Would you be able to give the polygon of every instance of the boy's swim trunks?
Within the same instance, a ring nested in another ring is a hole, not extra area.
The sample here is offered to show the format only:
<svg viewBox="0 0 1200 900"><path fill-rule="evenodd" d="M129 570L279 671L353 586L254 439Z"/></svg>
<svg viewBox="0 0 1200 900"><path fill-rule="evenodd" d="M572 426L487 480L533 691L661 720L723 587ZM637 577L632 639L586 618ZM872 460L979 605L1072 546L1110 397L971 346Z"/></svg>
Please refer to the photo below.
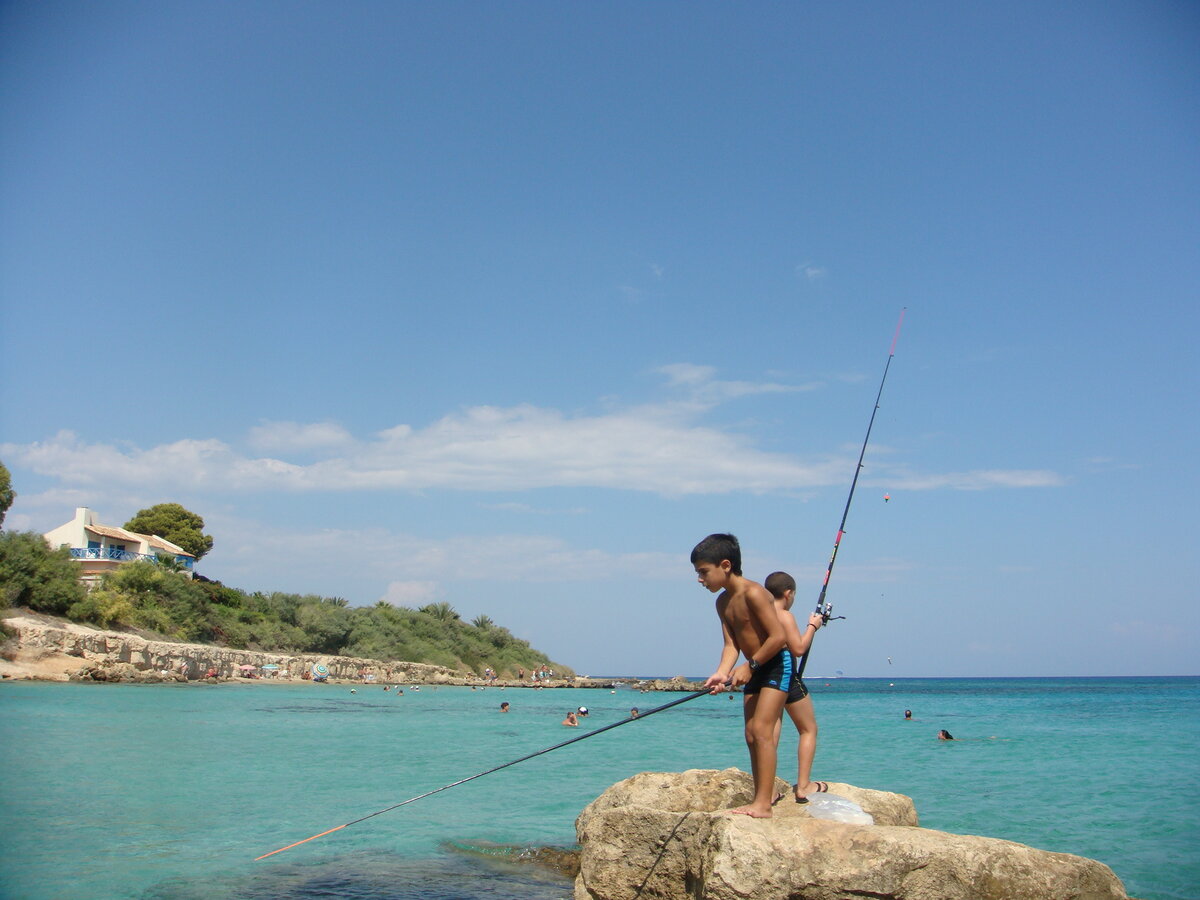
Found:
<svg viewBox="0 0 1200 900"><path fill-rule="evenodd" d="M743 689L744 693L749 694L757 693L762 687L768 687L788 692L792 681L793 667L793 658L789 651L785 649L760 666L757 670L752 672L750 679Z"/></svg>
<svg viewBox="0 0 1200 900"><path fill-rule="evenodd" d="M789 705L804 699L809 693L808 689L801 678L793 676L790 686L786 703Z"/></svg>

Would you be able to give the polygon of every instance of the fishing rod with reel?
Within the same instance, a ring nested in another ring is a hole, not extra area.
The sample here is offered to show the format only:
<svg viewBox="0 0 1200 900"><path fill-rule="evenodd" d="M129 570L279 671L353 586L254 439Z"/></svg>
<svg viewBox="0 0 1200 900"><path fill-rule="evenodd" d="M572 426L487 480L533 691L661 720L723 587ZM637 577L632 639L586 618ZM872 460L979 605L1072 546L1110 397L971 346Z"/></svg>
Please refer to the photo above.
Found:
<svg viewBox="0 0 1200 900"><path fill-rule="evenodd" d="M863 468L863 462L876 415L880 407L880 401L890 365L894 355L906 308L903 307L893 338L863 443L860 452L841 520L816 604L815 613L821 615L824 625L833 620L845 619L845 616L832 616L833 606L826 598L830 578L837 556L841 541L845 533L845 527L859 476ZM811 645L801 658L795 673L795 678L800 678L803 674L811 649Z"/></svg>

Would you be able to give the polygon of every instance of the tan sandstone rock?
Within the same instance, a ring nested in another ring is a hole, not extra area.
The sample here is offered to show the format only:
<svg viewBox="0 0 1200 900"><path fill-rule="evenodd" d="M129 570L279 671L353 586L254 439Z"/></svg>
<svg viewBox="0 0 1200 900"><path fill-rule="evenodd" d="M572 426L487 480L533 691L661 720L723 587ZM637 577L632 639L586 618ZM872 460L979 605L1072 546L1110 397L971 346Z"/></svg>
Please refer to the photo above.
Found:
<svg viewBox="0 0 1200 900"><path fill-rule="evenodd" d="M202 679L211 669L221 679L237 678L245 664L257 671L265 664L275 664L295 678L318 663L325 665L333 679L356 680L362 672L370 672L381 680L428 683L465 683L458 673L445 667L409 662L382 662L378 660L307 653L296 654L243 650L144 638L135 634L109 631L46 616L9 611L0 621L7 638L0 653L0 672L6 675L24 673L38 677L104 681L193 680Z"/></svg>
<svg viewBox="0 0 1200 900"><path fill-rule="evenodd" d="M830 792L856 801L876 818L874 826L858 826L811 818L806 809L786 796L768 821L730 814L727 809L749 802L753 792L750 776L735 769L693 770L682 773L643 773L613 786L583 811L576 823L581 850L580 872L575 885L575 900L839 900L864 896L881 900L1127 900L1122 885L1110 869L1097 861L990 838L958 835L919 828L911 798L831 782Z"/></svg>

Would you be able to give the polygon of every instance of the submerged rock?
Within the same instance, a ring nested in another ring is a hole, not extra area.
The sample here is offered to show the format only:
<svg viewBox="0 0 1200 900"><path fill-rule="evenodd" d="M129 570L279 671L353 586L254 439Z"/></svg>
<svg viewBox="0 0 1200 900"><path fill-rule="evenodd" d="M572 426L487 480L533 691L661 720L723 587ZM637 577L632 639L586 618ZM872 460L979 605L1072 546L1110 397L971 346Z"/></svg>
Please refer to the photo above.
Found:
<svg viewBox="0 0 1200 900"><path fill-rule="evenodd" d="M581 853L574 900L841 900L850 896L889 900L1127 900L1122 884L1108 867L1096 861L991 838L951 834L917 827L917 814L910 797L830 782L830 793L853 800L874 818L876 825L853 825L812 818L804 805L792 802L789 785L777 780L777 788L785 794L771 819L754 819L727 811L751 801L751 775L735 769L643 774L613 785L582 812L576 824Z"/></svg>
<svg viewBox="0 0 1200 900"><path fill-rule="evenodd" d="M484 857L489 861L498 861L515 864L532 864L572 880L580 871L579 861L580 852L578 847L537 846L502 844L479 841L468 842L462 841L449 841L444 845L455 852Z"/></svg>

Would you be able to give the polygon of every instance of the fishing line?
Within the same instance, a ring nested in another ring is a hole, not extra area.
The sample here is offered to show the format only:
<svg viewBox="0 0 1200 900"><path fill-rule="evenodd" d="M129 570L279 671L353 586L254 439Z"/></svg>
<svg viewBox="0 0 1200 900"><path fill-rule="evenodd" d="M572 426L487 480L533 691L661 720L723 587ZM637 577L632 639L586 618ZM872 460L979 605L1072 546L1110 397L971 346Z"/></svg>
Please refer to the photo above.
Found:
<svg viewBox="0 0 1200 900"><path fill-rule="evenodd" d="M410 798L401 802L272 851L254 859L258 861L396 809L403 806L519 763L586 739L634 721L638 721L654 714L713 692L707 687L683 697L641 713L637 718L626 718L511 761Z"/></svg>
<svg viewBox="0 0 1200 900"><path fill-rule="evenodd" d="M815 612L821 614L826 624L833 618L845 618L832 616L832 604L825 601L831 574L836 560L840 543L845 532L845 526L859 476L863 467L863 461L889 369L895 350L906 310L906 306L901 312L891 345L864 440L862 446L837 534L816 605ZM796 678L802 677L811 649L811 642L809 648L802 657L795 673Z"/></svg>

